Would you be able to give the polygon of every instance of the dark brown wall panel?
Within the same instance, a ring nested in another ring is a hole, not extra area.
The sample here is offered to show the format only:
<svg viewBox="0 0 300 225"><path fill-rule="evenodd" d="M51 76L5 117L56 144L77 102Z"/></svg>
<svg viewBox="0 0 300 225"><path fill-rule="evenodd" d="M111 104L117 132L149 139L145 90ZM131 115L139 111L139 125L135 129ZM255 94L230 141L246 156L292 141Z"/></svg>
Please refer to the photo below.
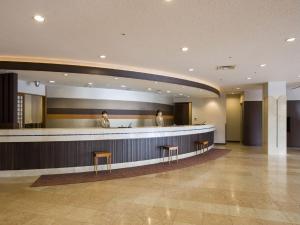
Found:
<svg viewBox="0 0 300 225"><path fill-rule="evenodd" d="M0 74L0 128L5 128L3 129L12 128L16 128L18 127L17 122L17 98L18 78L17 74L13 73L6 73L4 74Z"/></svg>
<svg viewBox="0 0 300 225"><path fill-rule="evenodd" d="M288 116L287 123L288 123L287 126L288 127L287 134L287 146L290 147L300 147L300 100L296 100L298 101L288 101L287 104L287 118Z"/></svg>
<svg viewBox="0 0 300 225"><path fill-rule="evenodd" d="M33 169L52 168L69 167L88 166L92 165L92 153L95 151L106 150L112 152L113 158L113 163L131 162L158 158L162 157L161 153L160 146L165 145L178 145L180 154L188 153L195 150L194 142L200 140L208 140L210 145L213 145L214 136L214 132L210 132L201 134L167 137L136 139L109 140L97 141L81 141L59 142L48 142L4 143L0 143L0 170L10 170ZM104 160L99 162L104 163Z"/></svg>
<svg viewBox="0 0 300 225"><path fill-rule="evenodd" d="M191 125L192 123L192 103L190 102L181 102L179 103L175 103L174 106L174 123L177 125Z"/></svg>
<svg viewBox="0 0 300 225"><path fill-rule="evenodd" d="M253 146L261 146L262 144L262 101L245 101L244 103L243 118L243 143L244 145Z"/></svg>

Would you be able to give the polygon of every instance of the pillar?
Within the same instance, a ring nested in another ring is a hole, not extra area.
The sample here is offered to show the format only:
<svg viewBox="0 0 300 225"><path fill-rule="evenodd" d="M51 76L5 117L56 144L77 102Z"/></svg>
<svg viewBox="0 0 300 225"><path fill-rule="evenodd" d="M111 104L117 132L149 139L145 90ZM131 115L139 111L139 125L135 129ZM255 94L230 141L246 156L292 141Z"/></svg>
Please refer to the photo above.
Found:
<svg viewBox="0 0 300 225"><path fill-rule="evenodd" d="M17 98L18 78L17 74L13 73L3 73L5 74L0 74L0 129L9 129L16 128L18 127L17 118Z"/></svg>
<svg viewBox="0 0 300 225"><path fill-rule="evenodd" d="M287 120L287 106L286 85L286 81L273 81L265 84L264 83L263 98L263 144L269 155L287 155L287 132L286 128Z"/></svg>

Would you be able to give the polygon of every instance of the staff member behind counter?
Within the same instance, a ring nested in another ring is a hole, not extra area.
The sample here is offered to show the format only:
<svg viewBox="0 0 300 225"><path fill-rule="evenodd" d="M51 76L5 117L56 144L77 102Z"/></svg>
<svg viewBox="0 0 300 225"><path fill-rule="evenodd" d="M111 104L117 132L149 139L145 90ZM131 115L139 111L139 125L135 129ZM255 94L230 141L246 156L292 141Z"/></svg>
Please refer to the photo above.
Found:
<svg viewBox="0 0 300 225"><path fill-rule="evenodd" d="M108 128L110 128L110 122L108 118L108 115L106 111L102 111L102 114L100 118L98 119L97 120L97 127Z"/></svg>
<svg viewBox="0 0 300 225"><path fill-rule="evenodd" d="M163 125L164 127L164 121L162 113L160 110L157 110L156 114L155 123L156 121L156 126L162 127Z"/></svg>

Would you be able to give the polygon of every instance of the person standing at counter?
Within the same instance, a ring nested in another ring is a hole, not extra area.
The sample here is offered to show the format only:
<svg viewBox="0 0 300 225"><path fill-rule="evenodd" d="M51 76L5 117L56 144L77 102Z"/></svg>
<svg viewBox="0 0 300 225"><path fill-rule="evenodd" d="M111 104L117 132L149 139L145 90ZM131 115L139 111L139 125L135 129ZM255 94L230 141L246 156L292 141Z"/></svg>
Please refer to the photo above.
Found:
<svg viewBox="0 0 300 225"><path fill-rule="evenodd" d="M106 111L102 111L102 113L101 118L97 120L97 126L99 127L106 128L110 128L110 122L108 118L108 115Z"/></svg>
<svg viewBox="0 0 300 225"><path fill-rule="evenodd" d="M162 127L163 125L164 127L164 121L162 113L160 110L157 110L156 114L155 123L156 121L156 126Z"/></svg>

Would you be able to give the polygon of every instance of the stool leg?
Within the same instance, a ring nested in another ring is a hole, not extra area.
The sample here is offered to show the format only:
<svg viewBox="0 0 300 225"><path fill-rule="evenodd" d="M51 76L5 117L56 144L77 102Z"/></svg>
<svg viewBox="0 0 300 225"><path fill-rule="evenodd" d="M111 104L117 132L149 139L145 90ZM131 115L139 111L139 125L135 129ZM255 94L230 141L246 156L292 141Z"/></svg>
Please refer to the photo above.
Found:
<svg viewBox="0 0 300 225"><path fill-rule="evenodd" d="M111 172L111 165L112 167L111 163L112 161L112 157L109 157L110 169L110 174Z"/></svg>
<svg viewBox="0 0 300 225"><path fill-rule="evenodd" d="M165 154L165 149L163 147L163 162L164 164Z"/></svg>
<svg viewBox="0 0 300 225"><path fill-rule="evenodd" d="M168 161L170 165L170 157L171 151L169 149L168 154Z"/></svg>
<svg viewBox="0 0 300 225"><path fill-rule="evenodd" d="M178 147L176 150L176 155L177 163L178 165Z"/></svg>
<svg viewBox="0 0 300 225"><path fill-rule="evenodd" d="M107 168L107 172L109 169L109 157L106 157Z"/></svg>
<svg viewBox="0 0 300 225"><path fill-rule="evenodd" d="M94 157L94 170L97 176L98 169L97 171L97 157Z"/></svg>

